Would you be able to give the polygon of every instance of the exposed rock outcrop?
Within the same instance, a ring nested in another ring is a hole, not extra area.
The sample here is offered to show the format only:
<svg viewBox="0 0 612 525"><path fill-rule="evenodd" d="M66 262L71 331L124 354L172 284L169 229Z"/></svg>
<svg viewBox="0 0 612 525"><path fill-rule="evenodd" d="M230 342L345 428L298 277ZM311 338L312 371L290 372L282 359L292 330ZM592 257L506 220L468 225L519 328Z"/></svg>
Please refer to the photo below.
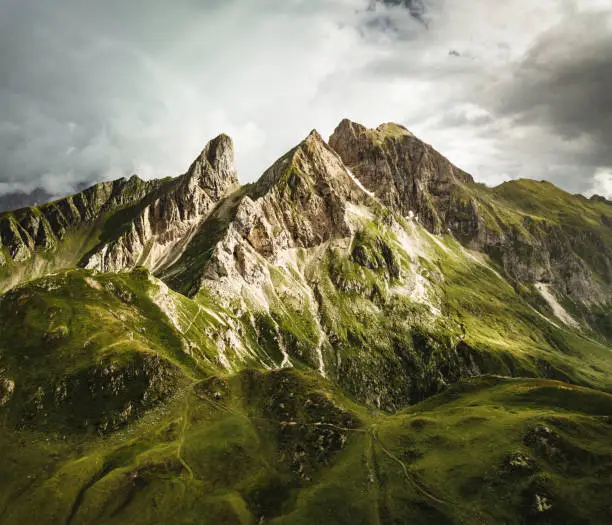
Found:
<svg viewBox="0 0 612 525"><path fill-rule="evenodd" d="M209 143L183 176L172 179L144 181L134 175L130 178L97 184L79 193L39 207L31 207L0 214L0 288L7 288L23 280L33 278L76 265L106 271L118 271L141 265L157 271L174 261L184 249L201 222L223 196L237 184L232 141L227 135L221 135ZM2 265L10 266L5 271L7 279L2 278Z"/></svg>
<svg viewBox="0 0 612 525"><path fill-rule="evenodd" d="M330 144L357 178L385 204L405 216L416 216L419 222L434 234L450 232L469 248L485 252L502 267L512 280L525 284L540 282L551 283L560 295L577 304L579 308L606 304L612 295L612 213L601 199L587 199L566 193L549 183L530 181L512 181L491 189L473 182L472 177L452 164L447 159L398 124L383 124L374 130L344 119L330 137Z"/></svg>
<svg viewBox="0 0 612 525"><path fill-rule="evenodd" d="M232 140L226 135L220 135L209 143L190 167L187 173L169 182L157 191L151 193L133 209L125 210L129 217L121 226L122 233L118 236L101 242L83 259L83 266L104 271L115 271L141 265L153 271L159 271L170 265L181 255L203 220L226 193L237 185L238 181L234 163L234 154Z"/></svg>
<svg viewBox="0 0 612 525"><path fill-rule="evenodd" d="M336 153L332 151L317 132L313 131L303 142L280 159L263 174L259 181L238 195L226 207L222 206L200 230L202 235L209 236L213 228L217 228L215 244L206 243L204 239L194 238L193 244L168 272L175 287L191 295L197 293L204 279L212 282L224 279L233 290L243 281L253 284L262 280L265 273L260 260L274 262L281 251L297 248L312 248L335 238L349 237L352 231L346 212L347 203L363 202L371 197L350 176ZM200 253L208 248L210 256L202 258Z"/></svg>
<svg viewBox="0 0 612 525"><path fill-rule="evenodd" d="M145 182L135 177L97 184L81 192L39 207L24 208L0 215L0 247L7 249L12 259L20 263L33 256L35 251L53 248L69 234L84 226L93 224L103 213L139 202L151 190L159 185L159 181Z"/></svg>
<svg viewBox="0 0 612 525"><path fill-rule="evenodd" d="M417 138L405 128L396 124L384 124L373 130L345 119L339 125L330 138L330 146L339 154L343 161L366 188L372 191L385 204L400 212L403 216L418 215L422 224L435 233L440 233L446 230L450 221L450 203L456 187L464 183L473 183L472 177L452 164L434 149Z"/></svg>

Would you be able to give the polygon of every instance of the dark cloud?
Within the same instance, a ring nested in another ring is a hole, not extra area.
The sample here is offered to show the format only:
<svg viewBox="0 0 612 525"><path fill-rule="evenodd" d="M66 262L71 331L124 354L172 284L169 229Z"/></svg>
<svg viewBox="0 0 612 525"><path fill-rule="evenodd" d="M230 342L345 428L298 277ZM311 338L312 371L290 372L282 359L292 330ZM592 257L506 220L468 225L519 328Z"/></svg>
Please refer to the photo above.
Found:
<svg viewBox="0 0 612 525"><path fill-rule="evenodd" d="M481 93L480 103L500 122L506 122L506 140L502 146L514 149L514 157L520 161L517 171L511 175L535 178L545 178L570 191L590 194L594 192L612 196L612 150L609 145L612 134L612 9L598 12L572 12L534 40L520 60L508 65L507 71Z"/></svg>
<svg viewBox="0 0 612 525"><path fill-rule="evenodd" d="M428 21L426 17L427 10L423 0L375 0L374 3L378 3L389 6L400 6L406 8L412 17L426 27L428 26Z"/></svg>
<svg viewBox="0 0 612 525"><path fill-rule="evenodd" d="M398 50L363 65L364 74L380 77L394 83L410 79L411 87L419 84L431 86L432 96L421 93L423 112L416 109L406 116L406 125L441 149L453 160L482 180L497 183L508 178L525 177L550 180L572 192L603 192L612 196L612 149L609 145L612 134L612 2L601 0L588 2L546 1L531 9L512 3L494 10L484 1L466 2L447 0L442 11L437 11L430 24L430 30L394 44ZM402 21L401 13L388 11L397 25ZM461 54L456 48L442 47L444 43L461 46ZM416 96L407 88L406 98ZM459 55L467 60L451 60Z"/></svg>
<svg viewBox="0 0 612 525"><path fill-rule="evenodd" d="M497 109L501 114L513 116L517 123L544 126L567 141L582 139L588 147L591 165L612 165L612 149L609 145L612 134L612 18L598 14L581 14L568 19L542 36L531 49L516 69L512 80L497 93Z"/></svg>
<svg viewBox="0 0 612 525"><path fill-rule="evenodd" d="M428 14L428 10L422 0L369 0L368 15L364 20L364 27L374 33L377 31L383 34L390 35L396 40L412 40L421 32L428 29L430 21Z"/></svg>
<svg viewBox="0 0 612 525"><path fill-rule="evenodd" d="M26 192L40 185L54 195L74 190L84 180L90 182L128 175L137 170L148 176L161 176L179 173L202 146L206 138L221 130L214 125L199 131L197 140L187 125L186 109L194 92L168 64L179 34L194 31L194 25L214 15L222 4L229 9L234 2L178 0L171 5L158 0L128 2L57 0L51 3L28 0L3 0L0 9L0 171L0 191L9 191L20 183ZM204 112L206 96L200 96L204 103L192 110ZM181 144L192 138L193 144L181 152ZM194 41L194 46L202 45L214 52L214 47ZM190 61L190 67L196 68L198 61ZM180 132L190 136L177 139ZM162 129L170 123L175 129ZM181 130L178 124L182 121L185 127Z"/></svg>
<svg viewBox="0 0 612 525"><path fill-rule="evenodd" d="M0 194L0 213L7 210L13 210L28 206L43 204L52 200L58 196L50 194L45 190L41 188L36 188L30 192L18 191Z"/></svg>
<svg viewBox="0 0 612 525"><path fill-rule="evenodd" d="M144 177L176 175L186 168L208 139L223 131L233 136L236 142L238 166L243 180L251 180L314 125L332 127L341 116L331 111L313 122L317 107L313 98L329 73L363 55L364 48L357 29L369 0L313 0L306 2L223 0L132 1L64 0L43 3L36 0L0 0L0 193L42 187L54 194L71 191L78 181L118 178L135 172Z"/></svg>

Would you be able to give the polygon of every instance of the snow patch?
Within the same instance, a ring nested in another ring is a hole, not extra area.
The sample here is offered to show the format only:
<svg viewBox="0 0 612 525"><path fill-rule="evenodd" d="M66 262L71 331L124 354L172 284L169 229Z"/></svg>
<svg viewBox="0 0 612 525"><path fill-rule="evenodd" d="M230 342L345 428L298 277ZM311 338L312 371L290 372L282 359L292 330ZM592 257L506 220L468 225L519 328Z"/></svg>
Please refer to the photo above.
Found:
<svg viewBox="0 0 612 525"><path fill-rule="evenodd" d="M534 284L536 288L549 305L553 311L554 315L564 323L569 326L576 328L580 327L579 323L568 313L558 301L554 294L552 293L550 285L541 282Z"/></svg>
<svg viewBox="0 0 612 525"><path fill-rule="evenodd" d="M283 360L282 360L280 368L284 369L285 368L290 368L294 367L290 360L289 355L286 350L285 345L279 342L279 348L280 348L283 355Z"/></svg>
<svg viewBox="0 0 612 525"><path fill-rule="evenodd" d="M408 215L404 217L407 220L411 222L415 222L418 223L419 221L419 215L414 213L412 210L409 210Z"/></svg>
<svg viewBox="0 0 612 525"><path fill-rule="evenodd" d="M368 195L372 197L374 197L374 193L366 189L360 181L354 175L347 167L346 171L350 178L354 181L356 185Z"/></svg>

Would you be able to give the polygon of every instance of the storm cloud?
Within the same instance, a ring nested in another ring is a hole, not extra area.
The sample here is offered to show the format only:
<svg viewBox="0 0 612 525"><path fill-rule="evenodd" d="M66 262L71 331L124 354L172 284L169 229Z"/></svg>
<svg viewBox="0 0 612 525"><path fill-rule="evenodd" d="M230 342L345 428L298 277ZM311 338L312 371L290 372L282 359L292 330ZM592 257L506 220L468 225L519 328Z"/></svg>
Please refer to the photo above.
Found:
<svg viewBox="0 0 612 525"><path fill-rule="evenodd" d="M407 9L410 15L427 27L426 11L427 11L423 0L373 0L371 9L375 9L377 2L387 6L398 6Z"/></svg>
<svg viewBox="0 0 612 525"><path fill-rule="evenodd" d="M547 32L539 38L523 60L516 68L513 79L500 87L495 108L500 114L513 117L517 126L542 128L555 137L560 146L565 145L570 152L573 145L579 145L579 149L573 153L576 164L575 172L564 175L579 178L583 167L595 172L612 166L612 150L610 146L612 137L612 17L599 14L583 13L567 19ZM559 153L563 159L565 148L561 146Z"/></svg>
<svg viewBox="0 0 612 525"><path fill-rule="evenodd" d="M326 136L344 116L371 126L392 120L403 124L483 182L494 184L515 176L550 180L570 191L612 195L612 149L608 146L612 130L612 0L546 0L536 3L513 0L497 6L486 0L306 0L142 1L0 0L0 194L39 187L54 195L70 191L82 183L138 173L145 178L182 173L208 139L223 131L234 137L240 178L245 182L256 178L269 164L315 127Z"/></svg>

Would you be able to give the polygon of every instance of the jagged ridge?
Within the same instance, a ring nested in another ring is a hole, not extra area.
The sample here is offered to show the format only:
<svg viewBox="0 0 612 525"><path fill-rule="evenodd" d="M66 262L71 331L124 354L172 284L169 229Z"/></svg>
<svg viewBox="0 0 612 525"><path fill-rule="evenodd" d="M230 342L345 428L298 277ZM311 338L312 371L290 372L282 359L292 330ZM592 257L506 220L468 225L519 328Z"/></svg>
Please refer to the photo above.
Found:
<svg viewBox="0 0 612 525"><path fill-rule="evenodd" d="M601 311L609 310L612 284L612 211L603 203L568 194L549 183L537 183L533 181L511 181L492 189L474 183L472 177L452 165L448 160L399 125L383 125L373 131L344 119L333 133L330 144L365 187L371 189L386 204L405 216L413 214L431 232L437 234L449 231L469 248L486 253L499 265L510 279L529 286L538 283L550 284L561 299L571 303L575 313L594 328ZM599 312L594 317L589 311Z"/></svg>
<svg viewBox="0 0 612 525"><path fill-rule="evenodd" d="M209 143L184 175L173 179L143 181L137 177L98 184L79 193L39 207L32 207L0 214L0 289L7 289L21 281L41 276L65 268L80 266L107 271L116 271L142 265L156 271L176 259L201 221L227 191L237 184L231 139L223 134Z"/></svg>
<svg viewBox="0 0 612 525"><path fill-rule="evenodd" d="M315 132L274 164L255 185L237 187L230 139L222 135L210 143L183 177L146 183L137 179L108 184L133 185L134 191L119 190L117 206L107 194L48 248L30 246L28 269L5 247L4 284L14 288L0 297L0 442L16 471L0 466L0 507L9 522L22 522L36 510L49 522L151 521L153 515L220 522L329 523L398 521L451 523L606 520L610 514L602 495L608 490L610 396L577 387L576 383L611 392L610 309L605 300L608 240L609 206L524 180L486 189L399 125L386 124L373 131L344 120L328 144ZM583 251L600 242L598 257L588 258ZM18 217L40 214L43 207L16 212ZM564 241L564 232L579 233L578 240ZM15 226L15 215L6 214L9 230ZM35 469L40 479L20 478ZM489 373L523 379L481 377ZM46 253L48 265L33 264ZM565 490L571 477L576 493ZM425 399L423 404L389 414ZM53 271L42 279L18 283ZM558 379L562 383L524 377Z"/></svg>

